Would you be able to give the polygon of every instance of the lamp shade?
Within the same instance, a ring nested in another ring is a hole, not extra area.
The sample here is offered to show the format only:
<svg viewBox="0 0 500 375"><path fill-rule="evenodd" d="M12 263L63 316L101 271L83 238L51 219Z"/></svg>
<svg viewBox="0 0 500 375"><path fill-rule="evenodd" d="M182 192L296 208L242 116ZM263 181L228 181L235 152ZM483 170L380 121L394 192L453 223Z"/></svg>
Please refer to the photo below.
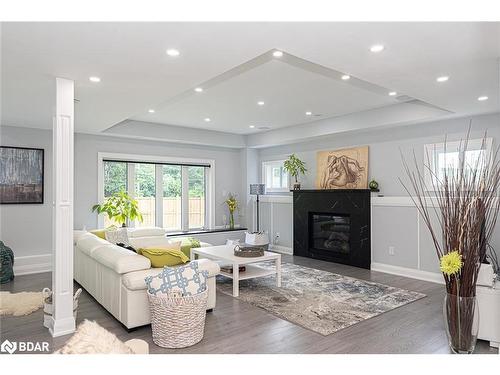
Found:
<svg viewBox="0 0 500 375"><path fill-rule="evenodd" d="M250 195L264 195L265 193L265 184L250 184Z"/></svg>

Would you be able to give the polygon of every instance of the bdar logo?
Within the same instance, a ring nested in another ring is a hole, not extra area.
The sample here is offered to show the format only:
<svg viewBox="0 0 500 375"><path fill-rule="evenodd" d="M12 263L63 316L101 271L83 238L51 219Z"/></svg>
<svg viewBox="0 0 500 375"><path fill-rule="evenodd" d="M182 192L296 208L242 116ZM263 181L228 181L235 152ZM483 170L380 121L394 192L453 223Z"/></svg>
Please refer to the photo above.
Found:
<svg viewBox="0 0 500 375"><path fill-rule="evenodd" d="M15 342L10 342L9 340L5 340L0 346L0 351L3 352L7 352L11 354L13 354L17 349L17 343Z"/></svg>

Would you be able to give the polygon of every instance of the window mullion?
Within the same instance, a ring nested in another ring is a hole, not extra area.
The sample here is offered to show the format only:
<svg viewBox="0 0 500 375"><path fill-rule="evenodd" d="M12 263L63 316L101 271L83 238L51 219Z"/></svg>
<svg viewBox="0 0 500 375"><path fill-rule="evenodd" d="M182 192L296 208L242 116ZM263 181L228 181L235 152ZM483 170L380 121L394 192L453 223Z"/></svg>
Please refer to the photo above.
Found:
<svg viewBox="0 0 500 375"><path fill-rule="evenodd" d="M135 164L133 163L127 163L127 191L130 196L134 198L135 198ZM127 226L131 227L135 227L135 222L128 220L127 221Z"/></svg>
<svg viewBox="0 0 500 375"><path fill-rule="evenodd" d="M182 166L181 173L182 188L181 191L181 211L182 231L189 231L189 183L188 166Z"/></svg>
<svg viewBox="0 0 500 375"><path fill-rule="evenodd" d="M163 165L156 165L155 168L155 208L156 213L155 218L155 226L163 228L163 190L164 192L163 183Z"/></svg>
<svg viewBox="0 0 500 375"><path fill-rule="evenodd" d="M204 194L203 192L204 202L204 223L203 228L205 229L209 227L208 211L208 193L207 189L209 176L208 175L208 168L204 168L204 184L203 188Z"/></svg>

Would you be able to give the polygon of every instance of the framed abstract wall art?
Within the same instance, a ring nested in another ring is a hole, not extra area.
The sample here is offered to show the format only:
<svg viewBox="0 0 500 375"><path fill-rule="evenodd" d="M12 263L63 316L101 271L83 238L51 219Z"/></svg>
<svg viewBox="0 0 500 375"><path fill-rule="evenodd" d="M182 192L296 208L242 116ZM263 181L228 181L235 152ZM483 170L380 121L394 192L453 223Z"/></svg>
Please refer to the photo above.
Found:
<svg viewBox="0 0 500 375"><path fill-rule="evenodd" d="M42 204L44 200L44 149L3 146L0 146L0 204Z"/></svg>
<svg viewBox="0 0 500 375"><path fill-rule="evenodd" d="M364 189L368 188L368 146L362 146L353 148L330 151L319 151L317 154L317 166L316 187L319 189Z"/></svg>

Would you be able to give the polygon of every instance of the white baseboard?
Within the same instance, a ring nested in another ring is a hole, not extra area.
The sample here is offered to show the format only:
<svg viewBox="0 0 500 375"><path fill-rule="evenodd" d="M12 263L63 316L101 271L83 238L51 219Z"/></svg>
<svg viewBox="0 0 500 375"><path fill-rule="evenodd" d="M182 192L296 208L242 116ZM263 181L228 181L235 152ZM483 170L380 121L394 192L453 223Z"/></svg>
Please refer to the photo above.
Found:
<svg viewBox="0 0 500 375"><path fill-rule="evenodd" d="M293 249L290 247L281 246L277 245L269 245L269 249L275 252L283 254L292 255L293 255Z"/></svg>
<svg viewBox="0 0 500 375"><path fill-rule="evenodd" d="M15 257L14 262L14 267L13 267L15 276L22 275L39 273L46 272L50 272L52 269L52 254L44 254L42 255L27 256Z"/></svg>
<svg viewBox="0 0 500 375"><path fill-rule="evenodd" d="M375 262L371 262L371 270L374 271L382 272L415 279L432 282L440 284L444 284L444 280L442 274L426 271L415 269L408 268Z"/></svg>

